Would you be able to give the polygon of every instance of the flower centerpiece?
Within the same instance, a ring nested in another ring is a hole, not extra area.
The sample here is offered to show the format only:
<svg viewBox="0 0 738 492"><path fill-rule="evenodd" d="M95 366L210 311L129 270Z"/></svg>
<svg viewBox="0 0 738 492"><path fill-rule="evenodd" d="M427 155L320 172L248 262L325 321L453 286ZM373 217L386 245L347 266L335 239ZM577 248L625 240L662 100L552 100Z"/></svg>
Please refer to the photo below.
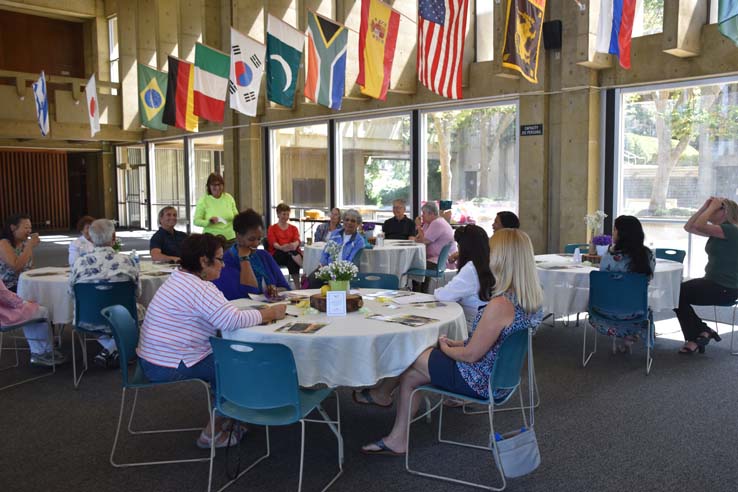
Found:
<svg viewBox="0 0 738 492"><path fill-rule="evenodd" d="M602 232L604 220L607 216L604 212L600 210L596 210L594 213L585 215L584 219L590 236L590 241L592 241L596 235ZM591 255L595 250L595 244L592 242L589 249Z"/></svg>
<svg viewBox="0 0 738 492"><path fill-rule="evenodd" d="M350 261L342 260L337 260L319 268L316 274L316 278L328 282L332 290L344 290L348 292L350 280L358 274L358 267Z"/></svg>
<svg viewBox="0 0 738 492"><path fill-rule="evenodd" d="M597 250L597 255L601 257L606 253L608 248L612 243L612 236L608 235L598 235L593 237L592 242Z"/></svg>

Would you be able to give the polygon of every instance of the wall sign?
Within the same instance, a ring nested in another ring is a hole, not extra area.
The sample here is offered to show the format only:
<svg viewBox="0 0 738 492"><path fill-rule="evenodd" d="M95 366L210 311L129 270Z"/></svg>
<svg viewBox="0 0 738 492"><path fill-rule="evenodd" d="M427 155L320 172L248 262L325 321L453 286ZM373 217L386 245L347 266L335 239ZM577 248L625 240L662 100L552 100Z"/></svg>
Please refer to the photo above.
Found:
<svg viewBox="0 0 738 492"><path fill-rule="evenodd" d="M543 135L543 124L533 124L531 125L521 125L520 130L520 136L526 136Z"/></svg>

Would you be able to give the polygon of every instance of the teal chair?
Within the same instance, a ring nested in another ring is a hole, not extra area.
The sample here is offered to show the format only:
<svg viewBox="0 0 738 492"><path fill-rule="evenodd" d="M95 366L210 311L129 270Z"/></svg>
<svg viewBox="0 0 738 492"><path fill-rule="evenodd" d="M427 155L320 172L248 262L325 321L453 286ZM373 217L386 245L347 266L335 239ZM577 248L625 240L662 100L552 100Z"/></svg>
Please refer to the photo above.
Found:
<svg viewBox="0 0 738 492"><path fill-rule="evenodd" d="M597 349L597 332L591 322L595 321L604 325L609 325L620 332L635 335L644 335L646 350L646 375L650 373L653 360L651 352L655 341L655 329L652 313L648 306L648 279L646 275L635 273L592 271L590 275L588 322L583 328L582 367L586 366ZM588 353L586 344L587 324L593 327L594 335L594 349Z"/></svg>
<svg viewBox="0 0 738 492"><path fill-rule="evenodd" d="M564 249L564 254L573 254L576 248L580 248L580 253L585 254L589 252L589 243L572 243L566 245Z"/></svg>
<svg viewBox="0 0 738 492"><path fill-rule="evenodd" d="M664 259L673 261L683 263L684 259L686 255L686 251L682 250L675 249L669 248L656 248L654 252L657 259Z"/></svg>
<svg viewBox="0 0 738 492"><path fill-rule="evenodd" d="M441 395L440 401L421 415L414 417L408 414L407 439L408 446L405 458L405 466L408 473L494 491L504 490L506 486L505 474L500 461L494 427L494 415L497 406L504 405L517 392L520 398L520 408L524 427L532 431L534 424L534 408L524 405L522 393L519 389L521 381L521 371L527 355L529 367L533 367L532 354L528 349L531 330L520 330L511 334L502 342L493 366L488 387L490 398L478 399L441 389L429 384L418 387L411 394L410 401L420 392L433 393ZM410 463L411 448L410 431L412 423L439 407L437 442L482 450L488 453L492 450L497 470L501 476L502 486L498 487L470 482L447 476L435 474L411 468ZM490 425L489 437L492 447L444 439L442 433L444 405L442 401L447 398L453 398L467 402L486 406ZM533 402L533 387L529 380L529 399ZM530 411L527 419L525 408Z"/></svg>
<svg viewBox="0 0 738 492"><path fill-rule="evenodd" d="M75 318L72 336L72 348L73 378L74 388L77 389L84 374L88 369L87 342L94 340L101 335L111 335L110 329L102 330L89 329L85 326L109 326L108 322L100 312L103 308L115 305L123 305L137 322L137 313L135 293L136 284L132 282L100 282L98 283L76 283L73 288L75 301ZM78 375L75 348L75 334L80 343L83 361L83 368Z"/></svg>
<svg viewBox="0 0 738 492"><path fill-rule="evenodd" d="M214 425L215 411L241 422L264 426L266 434L266 453L253 462L219 490L225 489L260 462L270 456L269 427L290 425L299 422L301 426L301 436L298 492L301 490L304 464L305 422L326 423L337 438L339 471L321 491L327 490L341 475L344 458L341 430L339 400L335 390L330 388L304 389L299 387L297 370L292 352L288 347L280 344L243 342L211 337L210 341L213 349L216 375L215 406L211 412L211 424ZM323 400L333 394L336 399L336 420L332 420L322 407ZM322 420L305 418L315 410L319 411ZM212 461L209 474L212 480Z"/></svg>
<svg viewBox="0 0 738 492"><path fill-rule="evenodd" d="M21 329L26 325L44 322L48 324L50 332L50 337L53 336L52 326L47 318L38 318L25 321L25 322L12 325L0 325L0 358L2 358L3 350L7 351L12 350L15 352L15 363L11 365L5 366L0 368L0 372L19 367L19 358L18 354L19 350L18 343L18 339L25 338L23 335L11 335L15 343L13 348L3 348L3 336L7 333L9 334ZM45 377L53 375L56 370L55 362L52 366L51 371L45 372L43 374L24 379L8 385L0 387L0 391L7 389L29 382ZM52 354L56 353L53 349ZM53 363L53 354L52 361Z"/></svg>
<svg viewBox="0 0 738 492"><path fill-rule="evenodd" d="M377 273L358 273L356 277L351 280L351 287L362 288L389 289L395 290L399 288L399 278L396 276L391 274Z"/></svg>
<svg viewBox="0 0 738 492"><path fill-rule="evenodd" d="M189 379L167 382L151 382L146 377L135 352L139 338L139 331L137 323L126 307L119 305L114 305L103 309L101 314L109 325L120 355L120 368L122 379L122 389L121 402L115 436L109 460L112 466L119 468L124 467L142 466L162 464L212 461L215 449L211 449L210 457L188 459L119 463L115 461L115 453L120 434L126 400L127 390L133 390L134 394L132 407L127 426L129 434L134 435L201 431L201 427L157 430L133 430L133 422L139 389L153 388L158 386L194 382L204 386L209 415L211 410L209 384L199 379ZM129 374L129 365L132 361L135 364L133 368L134 373L132 378Z"/></svg>
<svg viewBox="0 0 738 492"><path fill-rule="evenodd" d="M440 252L436 269L432 270L415 268L409 270L405 273L408 277L412 276L421 277L429 277L436 280L444 278L447 263L451 247L453 243L452 241L444 246Z"/></svg>

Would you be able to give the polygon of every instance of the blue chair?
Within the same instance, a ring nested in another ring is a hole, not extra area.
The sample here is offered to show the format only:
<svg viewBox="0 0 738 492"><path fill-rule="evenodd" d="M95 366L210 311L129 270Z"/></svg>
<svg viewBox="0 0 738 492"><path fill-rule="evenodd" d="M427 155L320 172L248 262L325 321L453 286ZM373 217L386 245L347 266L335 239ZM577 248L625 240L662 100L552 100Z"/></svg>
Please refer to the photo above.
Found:
<svg viewBox="0 0 738 492"><path fill-rule="evenodd" d="M678 262L682 264L686 255L686 251L682 250L675 249L669 248L656 248L654 252L657 259L664 259Z"/></svg>
<svg viewBox="0 0 738 492"><path fill-rule="evenodd" d="M338 472L322 490L327 490L343 472L342 466L344 459L338 396L332 388L312 389L300 389L298 382L297 371L293 355L289 348L280 344L242 342L211 337L210 341L213 348L216 376L215 408L211 412L211 425L214 421L215 412L242 422L265 426L266 436L266 452L218 491L225 489L261 461L270 456L269 426L283 426L301 422L301 446L298 491L302 488L305 435L305 422L326 423L336 436L338 445ZM320 404L333 393L336 398L336 420L331 420ZM313 410L317 410L324 420L306 419ZM212 461L210 474L212 478Z"/></svg>
<svg viewBox="0 0 738 492"><path fill-rule="evenodd" d="M211 449L210 457L178 460L168 460L144 462L117 463L114 456L119 438L126 400L127 390L134 390L133 402L127 428L129 434L134 435L181 432L201 431L201 427L157 430L133 430L132 425L136 408L138 393L139 389L188 382L195 382L204 385L209 415L211 410L209 384L199 379L190 379L168 382L151 382L146 378L135 351L139 338L139 331L137 323L125 306L115 305L103 309L101 314L109 325L118 349L121 363L120 368L122 379L122 391L121 402L115 436L110 456L111 465L118 468L161 464L212 461L215 452ZM129 376L129 365L131 361L135 361L133 377Z"/></svg>
<svg viewBox="0 0 738 492"><path fill-rule="evenodd" d="M653 358L651 354L651 350L655 341L655 329L652 313L648 306L648 279L646 275L635 273L592 271L590 275L589 302L588 312L589 316L588 322L593 328L592 321L615 327L623 331L630 331L634 334L647 334L644 338L646 349L646 375L650 373ZM597 349L597 331L595 330L594 349L587 354L586 342L587 328L585 324L583 331L582 366L585 367Z"/></svg>
<svg viewBox="0 0 738 492"><path fill-rule="evenodd" d="M435 270L414 268L409 270L405 273L408 277L412 276L421 277L430 277L437 280L444 278L447 263L451 247L454 242L450 242L443 247L440 251L437 266Z"/></svg>
<svg viewBox="0 0 738 492"><path fill-rule="evenodd" d="M444 390L429 384L418 387L411 393L410 402L420 392L429 392L441 395L441 400L423 414L415 417L408 415L407 438L408 447L405 457L405 467L408 472L417 475L495 491L505 490L506 485L505 474L500 462L494 427L494 418L495 408L506 403L517 392L520 398L520 407L524 428L533 429L534 423L534 411L532 406L524 406L522 392L518 390L521 382L521 371L527 355L529 367L533 367L531 353L528 349L531 334L531 330L520 330L508 336L502 343L493 366L488 387L490 398L478 399ZM487 406L490 428L489 439L491 443L496 467L501 476L503 486L497 487L465 481L447 476L420 471L410 467L410 431L412 423L439 407L438 431L437 438L438 442L477 449L489 452L491 447L444 439L442 435L443 413L444 409L443 400L447 398L453 398L476 404ZM533 402L533 386L529 376L529 398ZM527 419L525 408L530 411Z"/></svg>
<svg viewBox="0 0 738 492"><path fill-rule="evenodd" d="M356 277L351 280L351 287L362 288L391 289L395 290L399 288L399 280L397 276L391 274L377 273L358 273Z"/></svg>
<svg viewBox="0 0 738 492"><path fill-rule="evenodd" d="M101 310L106 307L116 305L123 305L135 320L137 320L137 313L135 293L136 284L132 282L102 282L98 283L78 283L74 285L75 311L75 318L72 339L73 382L76 390L84 374L88 369L87 342L95 339L101 335L111 335L110 329L98 330L85 328L91 326L109 326L107 320L101 315ZM83 360L83 369L78 376L75 349L75 333L80 343Z"/></svg>
<svg viewBox="0 0 738 492"><path fill-rule="evenodd" d="M589 252L589 243L572 243L566 245L564 249L564 254L573 254L576 248L580 248L580 253L585 254Z"/></svg>
<svg viewBox="0 0 738 492"><path fill-rule="evenodd" d="M11 333L15 331L20 330L26 325L44 322L48 324L51 338L53 333L50 321L46 318L38 318L12 325L0 325L0 358L2 358L3 350L13 350L15 353L15 363L4 367L0 368L0 372L19 367L19 358L18 354L19 350L18 343L18 339L25 338L24 336L13 335L14 343L14 348L3 348L3 337L5 333ZM33 377L27 378L5 386L0 387L0 391L45 377L53 375L56 370L56 364L53 363L51 371ZM56 353L52 349L52 354ZM52 361L53 362L53 354Z"/></svg>

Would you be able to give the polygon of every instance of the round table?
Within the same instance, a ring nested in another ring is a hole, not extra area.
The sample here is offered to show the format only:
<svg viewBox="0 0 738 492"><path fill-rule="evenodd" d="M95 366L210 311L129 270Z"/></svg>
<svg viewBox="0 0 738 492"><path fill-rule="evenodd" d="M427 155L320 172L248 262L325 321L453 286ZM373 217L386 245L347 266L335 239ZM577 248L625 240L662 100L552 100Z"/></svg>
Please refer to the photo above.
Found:
<svg viewBox="0 0 738 492"><path fill-rule="evenodd" d="M535 256L538 276L544 292L544 312L565 315L588 311L589 289L589 273L600 269L595 267L572 263L571 255L551 254ZM649 306L653 312L671 309L678 307L680 286L682 279L683 264L674 261L657 259L654 275L649 284Z"/></svg>
<svg viewBox="0 0 738 492"><path fill-rule="evenodd" d="M439 320L417 327L412 327L397 323L368 319L367 314L358 312L349 313L344 317L329 317L323 313L303 315L303 310L293 305L288 306L287 312L300 318L288 316L283 320L268 325L252 327L223 333L224 338L250 342L279 343L287 346L293 351L301 387L324 384L330 387L344 386L355 387L372 385L384 378L401 375L427 347L435 346L440 335L445 335L452 339L463 340L467 335L466 323L463 311L458 303L446 303L441 307L423 308L415 306L404 306L395 309L387 307L368 297L364 297L364 306L374 314L414 314ZM284 324L298 320L302 322L320 322L329 324L313 334L281 332L275 331ZM249 299L239 299L231 302L239 308L245 308L257 302ZM366 296L375 293L377 289L359 289L358 293ZM308 295L317 293L317 290L296 291Z"/></svg>
<svg viewBox="0 0 738 492"><path fill-rule="evenodd" d="M380 247L375 245L372 249L364 249L361 254L359 269L361 272L394 274L400 277L411 268L426 269L426 254L425 245L408 240L385 240L384 245ZM308 274L312 273L319 265L320 259L325 243L319 242L304 247L303 270Z"/></svg>
<svg viewBox="0 0 738 492"><path fill-rule="evenodd" d="M68 292L70 267L45 267L26 271L19 277L17 293L22 298L29 301L34 301L47 308L51 322L55 324L67 324L73 322L74 314L74 305ZM147 307L157 290L169 278L169 274L175 267L169 264L158 264L142 261L140 265L141 271L140 279L141 285L141 295L138 302Z"/></svg>

